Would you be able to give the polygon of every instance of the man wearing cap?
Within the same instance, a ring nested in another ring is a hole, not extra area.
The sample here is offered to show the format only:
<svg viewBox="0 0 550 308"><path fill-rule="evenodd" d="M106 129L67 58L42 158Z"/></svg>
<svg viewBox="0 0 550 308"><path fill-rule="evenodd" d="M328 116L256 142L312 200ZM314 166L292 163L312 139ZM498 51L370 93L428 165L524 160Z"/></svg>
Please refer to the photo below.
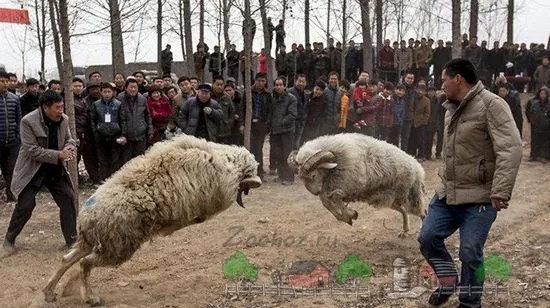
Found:
<svg viewBox="0 0 550 308"><path fill-rule="evenodd" d="M190 135L210 141L216 142L220 123L223 117L223 112L220 106L216 101L211 99L211 94L212 88L210 84L202 83L198 88L197 96L190 99L184 104L180 110L180 114L178 118L178 125L185 134Z"/></svg>
<svg viewBox="0 0 550 308"><path fill-rule="evenodd" d="M225 94L224 89L224 80L222 76L214 76L211 95L211 99L216 101L220 106L223 112L223 117L220 123L219 129L217 137L217 142L225 144L230 144L232 141L231 134L232 136L232 129L235 121L238 117L236 110L231 98Z"/></svg>
<svg viewBox="0 0 550 308"><path fill-rule="evenodd" d="M27 114L38 108L38 104L39 94L38 89L39 85L39 81L34 78L30 78L26 80L27 92L20 98L21 112L21 116L23 117Z"/></svg>

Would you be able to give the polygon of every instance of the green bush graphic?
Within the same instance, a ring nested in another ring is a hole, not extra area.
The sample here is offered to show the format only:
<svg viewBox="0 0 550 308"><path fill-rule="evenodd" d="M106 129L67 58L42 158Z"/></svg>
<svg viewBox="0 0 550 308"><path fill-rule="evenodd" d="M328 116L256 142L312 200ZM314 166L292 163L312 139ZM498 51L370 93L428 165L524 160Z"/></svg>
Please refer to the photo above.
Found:
<svg viewBox="0 0 550 308"><path fill-rule="evenodd" d="M367 281L371 277L373 272L371 266L367 263L362 260L358 255L352 255L345 258L339 266L335 274L337 283L343 284L350 279L359 279L363 281Z"/></svg>
<svg viewBox="0 0 550 308"><path fill-rule="evenodd" d="M484 281L486 276L493 281L507 281L511 275L512 269L512 265L504 259L496 254L493 253L486 257L483 263L475 272L475 276L478 282Z"/></svg>
<svg viewBox="0 0 550 308"><path fill-rule="evenodd" d="M254 282L257 278L258 272L256 268L251 264L243 253L238 251L230 257L224 262L223 269L224 276L229 279L236 280L243 279Z"/></svg>

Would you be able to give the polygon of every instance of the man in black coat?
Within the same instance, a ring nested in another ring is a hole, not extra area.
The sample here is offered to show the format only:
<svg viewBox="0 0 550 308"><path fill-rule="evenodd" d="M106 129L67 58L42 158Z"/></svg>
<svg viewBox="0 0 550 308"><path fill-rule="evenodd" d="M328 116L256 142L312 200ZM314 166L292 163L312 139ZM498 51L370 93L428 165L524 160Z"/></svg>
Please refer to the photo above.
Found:
<svg viewBox="0 0 550 308"><path fill-rule="evenodd" d="M197 96L190 99L182 106L178 120L178 125L181 129L183 133L211 141L216 142L220 123L223 117L223 112L219 104L215 101L211 99L211 95L212 87L208 84L201 84L198 89Z"/></svg>
<svg viewBox="0 0 550 308"><path fill-rule="evenodd" d="M498 95L505 100L508 104L510 108L515 122L521 136L522 136L523 118L522 113L520 96L518 92L510 89L506 84L501 84L498 89Z"/></svg>
<svg viewBox="0 0 550 308"><path fill-rule="evenodd" d="M26 80L27 92L20 98L21 110L21 116L23 117L27 114L38 108L39 91L39 82L36 78L31 78Z"/></svg>

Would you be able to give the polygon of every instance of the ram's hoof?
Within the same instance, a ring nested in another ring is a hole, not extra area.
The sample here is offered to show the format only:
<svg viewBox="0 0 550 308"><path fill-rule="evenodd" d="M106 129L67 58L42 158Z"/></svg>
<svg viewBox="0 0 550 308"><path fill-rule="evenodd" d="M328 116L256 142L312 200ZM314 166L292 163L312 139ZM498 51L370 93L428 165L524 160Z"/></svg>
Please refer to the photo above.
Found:
<svg viewBox="0 0 550 308"><path fill-rule="evenodd" d="M95 307L103 305L103 301L100 297L96 296L91 296L86 300L86 304L90 305L91 307Z"/></svg>
<svg viewBox="0 0 550 308"><path fill-rule="evenodd" d="M404 231L400 233L399 233L398 237L403 239L408 237L409 235L408 231Z"/></svg>
<svg viewBox="0 0 550 308"><path fill-rule="evenodd" d="M54 302L56 299L56 295L55 293L51 291L43 290L44 296L45 296L44 300L49 303L52 302Z"/></svg>

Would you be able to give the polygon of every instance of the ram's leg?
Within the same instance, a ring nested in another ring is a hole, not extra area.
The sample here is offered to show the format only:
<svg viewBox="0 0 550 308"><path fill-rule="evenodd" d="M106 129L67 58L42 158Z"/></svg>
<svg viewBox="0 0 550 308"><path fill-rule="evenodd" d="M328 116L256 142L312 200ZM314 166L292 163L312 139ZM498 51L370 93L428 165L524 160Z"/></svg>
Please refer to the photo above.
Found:
<svg viewBox="0 0 550 308"><path fill-rule="evenodd" d="M346 205L343 201L339 193L335 194L333 193L328 196L322 195L320 197L323 204L339 221L342 221L352 225L353 220L357 219L358 215L356 211L346 207Z"/></svg>
<svg viewBox="0 0 550 308"><path fill-rule="evenodd" d="M47 284L42 291L44 293L46 302L51 302L55 300L55 295L54 291L57 284L66 271L73 265L81 259L90 254L90 250L84 250L80 248L74 248L63 257L61 266L49 280Z"/></svg>
<svg viewBox="0 0 550 308"><path fill-rule="evenodd" d="M98 258L95 253L83 259L80 264L80 274L81 284L80 291L81 297L83 301L91 306L100 306L103 302L101 298L93 295L93 293L89 284L89 276L92 268L98 264Z"/></svg>
<svg viewBox="0 0 550 308"><path fill-rule="evenodd" d="M403 220L403 232L399 234L400 239L401 238L403 238L407 237L409 230L409 218L407 213L403 207L401 207L397 210L402 214Z"/></svg>

